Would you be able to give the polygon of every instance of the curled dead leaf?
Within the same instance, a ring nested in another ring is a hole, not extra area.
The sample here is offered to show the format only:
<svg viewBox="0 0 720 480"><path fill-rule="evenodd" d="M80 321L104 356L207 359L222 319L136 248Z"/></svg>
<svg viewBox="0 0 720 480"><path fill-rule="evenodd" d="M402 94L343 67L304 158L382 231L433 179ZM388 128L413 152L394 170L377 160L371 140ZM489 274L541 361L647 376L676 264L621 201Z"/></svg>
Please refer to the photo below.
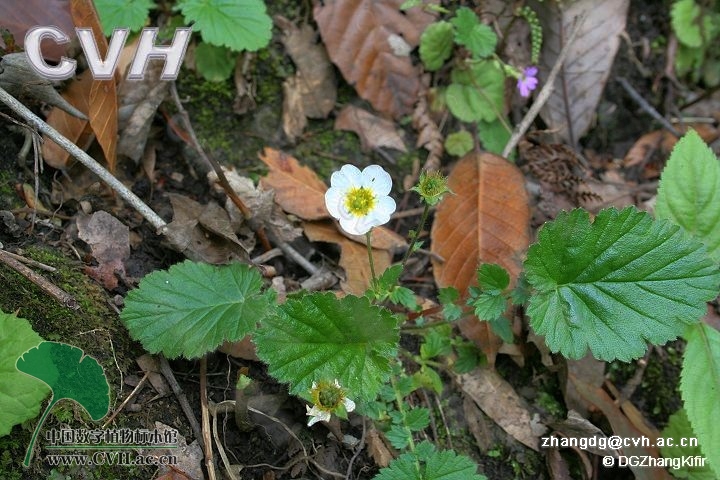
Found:
<svg viewBox="0 0 720 480"><path fill-rule="evenodd" d="M405 145L393 122L389 120L381 118L367 111L352 105L348 105L341 110L336 119L334 127L337 130L349 130L354 132L359 136L363 150L367 150L382 147L392 148L403 152L407 152Z"/></svg>

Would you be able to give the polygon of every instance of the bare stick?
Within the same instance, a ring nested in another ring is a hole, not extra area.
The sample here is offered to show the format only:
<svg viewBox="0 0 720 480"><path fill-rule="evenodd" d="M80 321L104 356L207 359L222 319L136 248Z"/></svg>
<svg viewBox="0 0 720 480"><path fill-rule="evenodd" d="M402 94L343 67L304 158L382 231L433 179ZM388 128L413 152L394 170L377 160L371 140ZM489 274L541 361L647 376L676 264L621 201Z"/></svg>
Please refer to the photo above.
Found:
<svg viewBox="0 0 720 480"><path fill-rule="evenodd" d="M163 231L167 223L138 197L89 155L33 113L25 106L6 91L0 87L0 101L9 107L16 113L68 152L115 191L136 210L160 233L164 233Z"/></svg>
<svg viewBox="0 0 720 480"><path fill-rule="evenodd" d="M622 77L618 77L617 80L634 101L647 113L654 119L660 123L664 128L674 135L679 138L681 135L673 126L670 122L666 119L633 88L626 79Z"/></svg>
<svg viewBox="0 0 720 480"><path fill-rule="evenodd" d="M161 371L171 387L179 403L189 422L194 435L200 445L204 448L205 443L202 435L200 426L196 418L193 410L179 384L176 379L167 359L161 354L157 356L159 357Z"/></svg>
<svg viewBox="0 0 720 480"><path fill-rule="evenodd" d="M540 91L536 99L520 123L515 129L510 139L506 145L502 153L503 157L507 158L510 153L517 145L519 141L528 129L552 94L554 82L569 52L570 48L580 29L585 19L586 15L584 14L574 20L574 27L567 41L563 47L543 87Z"/></svg>
<svg viewBox="0 0 720 480"><path fill-rule="evenodd" d="M200 360L200 391L201 407L202 429L202 433L204 440L205 463L208 474L209 480L216 480L216 474L213 456L213 448L210 429L209 410L207 392L207 356L204 355Z"/></svg>
<svg viewBox="0 0 720 480"><path fill-rule="evenodd" d="M125 407L135 396L142 388L148 380L150 372L145 372L145 374L133 390L110 417L102 426L102 429L105 429Z"/></svg>
<svg viewBox="0 0 720 480"><path fill-rule="evenodd" d="M12 257L5 251L0 248L0 263L3 263L25 277L66 307L75 310L81 308L74 297L52 283L42 276L38 274L19 261Z"/></svg>

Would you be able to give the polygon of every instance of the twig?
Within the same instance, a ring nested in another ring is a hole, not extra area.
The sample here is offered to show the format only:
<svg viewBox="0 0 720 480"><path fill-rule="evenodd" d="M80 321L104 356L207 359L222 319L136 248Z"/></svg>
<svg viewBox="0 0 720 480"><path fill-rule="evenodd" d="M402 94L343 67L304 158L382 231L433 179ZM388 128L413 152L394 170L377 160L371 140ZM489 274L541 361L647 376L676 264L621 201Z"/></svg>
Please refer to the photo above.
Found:
<svg viewBox="0 0 720 480"><path fill-rule="evenodd" d="M40 288L46 293L54 298L64 306L73 310L78 310L80 306L74 297L52 283L42 276L38 274L19 261L12 257L5 251L0 248L0 262L3 263L25 277Z"/></svg>
<svg viewBox="0 0 720 480"><path fill-rule="evenodd" d="M150 372L148 371L138 383L131 393L127 397L115 411L102 426L101 428L105 429L125 407L129 402L142 388L147 381L149 377Z"/></svg>
<svg viewBox="0 0 720 480"><path fill-rule="evenodd" d="M217 420L218 412L214 403L209 405L210 412L212 416L212 432L215 443L217 445L218 451L225 467L227 475L229 476L231 480L239 480L233 472L231 468L231 464L228 458L224 448L219 437L217 425ZM223 410L226 412L228 410Z"/></svg>
<svg viewBox="0 0 720 480"><path fill-rule="evenodd" d="M5 255L6 254L15 259L21 262L30 266L38 268L45 271L53 273L57 271L56 267L52 267L36 261L8 251L5 251ZM2 249L2 245L0 245L0 249Z"/></svg>
<svg viewBox="0 0 720 480"><path fill-rule="evenodd" d="M164 233L166 222L138 197L102 166L85 152L33 113L0 86L0 101L9 107L16 113L68 152L115 191L136 210L160 233Z"/></svg>
<svg viewBox="0 0 720 480"><path fill-rule="evenodd" d="M361 438L357 448L350 460L348 466L346 473L346 478L347 480L351 479L352 470L354 462L358 457L364 448L365 439L366 435L366 424L364 416L363 418L363 428Z"/></svg>
<svg viewBox="0 0 720 480"><path fill-rule="evenodd" d="M202 433L204 441L204 447L205 465L208 472L209 480L216 480L216 475L213 457L213 446L211 436L209 416L209 410L207 392L207 356L204 354L200 360L200 393L201 407L202 429Z"/></svg>
<svg viewBox="0 0 720 480"><path fill-rule="evenodd" d="M160 364L161 371L169 384L189 422L194 435L200 445L204 448L204 440L202 435L200 426L195 416L194 412L187 399L187 398L176 379L167 359L161 353L158 357Z"/></svg>
<svg viewBox="0 0 720 480"><path fill-rule="evenodd" d="M617 80L630 97L647 113L654 119L660 123L664 128L674 135L679 138L682 135L674 128L670 122L666 119L651 105L634 89L624 77L618 77Z"/></svg>
<svg viewBox="0 0 720 480"><path fill-rule="evenodd" d="M506 158L511 153L539 113L552 94L554 82L569 52L570 48L582 25L585 19L586 13L575 19L574 27L567 41L563 47L554 65L549 74L545 84L538 94L535 100L526 114L520 123L515 129L510 139L503 150L502 156Z"/></svg>

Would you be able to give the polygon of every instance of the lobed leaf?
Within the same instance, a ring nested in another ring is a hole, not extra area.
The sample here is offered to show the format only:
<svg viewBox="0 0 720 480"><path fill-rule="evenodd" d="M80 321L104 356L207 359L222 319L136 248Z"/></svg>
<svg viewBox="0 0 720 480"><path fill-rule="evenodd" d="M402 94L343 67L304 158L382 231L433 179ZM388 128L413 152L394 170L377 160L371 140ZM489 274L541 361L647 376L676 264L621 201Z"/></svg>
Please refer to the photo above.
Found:
<svg viewBox="0 0 720 480"><path fill-rule="evenodd" d="M545 224L538 234L539 241L529 249L525 266L528 281L536 290L529 303L528 311L534 331L544 336L550 349L571 358L582 358L589 347L596 358L607 361L618 359L626 361L643 355L647 341L659 345L682 334L688 324L696 323L705 312L705 302L717 296L720 273L708 256L706 248L699 242L691 238L676 225L666 221L655 221L646 213L629 206L621 211L612 208L601 211L592 224L587 212L579 209L561 213L555 221Z"/></svg>
<svg viewBox="0 0 720 480"><path fill-rule="evenodd" d="M233 342L239 340L255 329L257 324L269 313L274 303L274 294L270 291L261 294L262 280L260 274L246 265L234 264L219 266L186 261L171 267L166 271L156 271L146 276L140 283L139 288L131 291L126 298L121 318L133 338L140 341L146 350L152 353L163 352L169 359L181 356L195 358L215 349L225 341Z"/></svg>
<svg viewBox="0 0 720 480"><path fill-rule="evenodd" d="M261 0L180 0L177 5L188 22L194 22L193 29L200 32L204 41L219 46L226 46L237 51L247 50L256 51L267 46L271 38L272 21L266 12L265 3Z"/></svg>
<svg viewBox="0 0 720 480"><path fill-rule="evenodd" d="M477 474L477 466L470 458L457 454L451 450L439 452L429 442L423 442L417 446L416 453L406 453L393 460L388 467L381 469L379 474L372 480L485 480L486 476Z"/></svg>
<svg viewBox="0 0 720 480"><path fill-rule="evenodd" d="M455 41L459 44L464 46L477 58L487 57L494 52L497 42L497 37L490 27L481 23L475 13L469 7L460 7L457 11L455 17L450 21L456 30L455 35Z"/></svg>
<svg viewBox="0 0 720 480"><path fill-rule="evenodd" d="M494 61L483 61L474 64L468 69L455 68L451 73L452 81L446 91L446 101L451 113L459 119L466 122L486 121L491 122L497 118L498 114L502 111L504 99L504 74Z"/></svg>
<svg viewBox="0 0 720 480"><path fill-rule="evenodd" d="M369 401L374 399L382 385L388 380L390 373L390 359L396 355L399 339L397 320L388 310L371 305L367 297L346 296L340 299L331 293L315 293L291 299L279 307L275 314L268 317L254 336L258 356L269 365L269 373L281 381L291 383L290 392L306 398L314 381L337 379L348 392L348 397L354 400Z"/></svg>
<svg viewBox="0 0 720 480"><path fill-rule="evenodd" d="M681 376L680 389L686 413L701 449L710 467L720 476L720 431L716 427L717 420L720 416L720 332L707 324L701 323L690 327L685 336L687 343L685 351Z"/></svg>
<svg viewBox="0 0 720 480"><path fill-rule="evenodd" d="M198 71L206 80L214 82L221 82L227 80L233 73L235 66L235 56L231 50L226 47L213 45L209 43L203 42L196 47L195 54L196 67Z"/></svg>
<svg viewBox="0 0 720 480"><path fill-rule="evenodd" d="M101 21L104 33L109 36L115 28L128 28L132 31L138 31L144 27L147 21L150 9L154 8L156 4L151 0L126 0L122 1L112 0L93 0Z"/></svg>
<svg viewBox="0 0 720 480"><path fill-rule="evenodd" d="M713 258L720 261L720 162L713 152L704 142L697 132L690 130L676 144L662 173L655 208L656 218L671 220L704 242Z"/></svg>
<svg viewBox="0 0 720 480"><path fill-rule="evenodd" d="M420 40L419 53L424 66L427 71L435 71L441 68L450 57L452 53L454 32L453 27L450 23L443 21L439 21L429 25L421 35Z"/></svg>

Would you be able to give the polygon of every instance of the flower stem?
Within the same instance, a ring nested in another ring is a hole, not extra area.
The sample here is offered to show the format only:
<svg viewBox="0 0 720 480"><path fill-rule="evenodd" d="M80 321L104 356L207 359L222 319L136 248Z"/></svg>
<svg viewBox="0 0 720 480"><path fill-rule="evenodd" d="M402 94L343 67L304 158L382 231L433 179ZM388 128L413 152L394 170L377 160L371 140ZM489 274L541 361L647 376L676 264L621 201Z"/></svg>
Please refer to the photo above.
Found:
<svg viewBox="0 0 720 480"><path fill-rule="evenodd" d="M402 269L404 270L406 263L414 249L415 242L419 234L423 229L429 214L430 209L430 205L426 203L419 223L418 229L412 232L408 248L402 261Z"/></svg>
<svg viewBox="0 0 720 480"><path fill-rule="evenodd" d="M411 453L415 453L416 448L411 429L407 425L406 414L404 406L405 405L401 394L398 388L395 376L392 374L390 378L392 387L395 394L397 407L402 419L403 426L408 437L408 447ZM416 456L415 458L415 467L418 474L420 473L420 465Z"/></svg>
<svg viewBox="0 0 720 480"><path fill-rule="evenodd" d="M373 286L376 280L376 275L374 265L374 261L372 252L371 235L372 229L366 233L366 240L369 262L372 277L371 288L375 288Z"/></svg>

